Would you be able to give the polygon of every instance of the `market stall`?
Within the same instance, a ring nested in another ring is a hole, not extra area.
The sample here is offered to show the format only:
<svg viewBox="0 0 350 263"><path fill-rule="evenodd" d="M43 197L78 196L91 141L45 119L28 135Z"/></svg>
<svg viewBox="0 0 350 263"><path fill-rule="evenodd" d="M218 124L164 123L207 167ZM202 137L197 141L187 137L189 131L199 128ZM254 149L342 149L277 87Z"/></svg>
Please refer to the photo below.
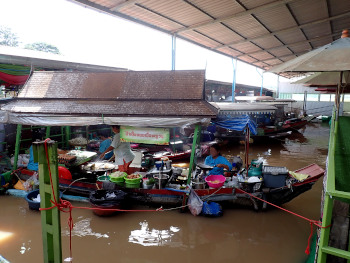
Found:
<svg viewBox="0 0 350 263"><path fill-rule="evenodd" d="M216 108L204 100L203 95L204 71L174 71L164 72L131 72L97 73L49 72L35 72L23 89L17 99L7 104L2 108L6 113L4 118L9 123L18 124L18 134L22 125L51 126L74 126L108 124L115 124L122 125L122 130L135 129L129 134L146 132L145 137L140 138L149 142L152 137L147 137L147 128L162 129L185 126L196 125L198 134L200 125L207 125L217 112ZM73 156L72 152L61 154L61 159L66 164L71 165L69 156ZM193 154L190 169L194 167ZM165 144L169 143L169 139L161 143ZM138 142L138 138L134 138L134 142ZM135 128L142 128L137 132Z"/></svg>

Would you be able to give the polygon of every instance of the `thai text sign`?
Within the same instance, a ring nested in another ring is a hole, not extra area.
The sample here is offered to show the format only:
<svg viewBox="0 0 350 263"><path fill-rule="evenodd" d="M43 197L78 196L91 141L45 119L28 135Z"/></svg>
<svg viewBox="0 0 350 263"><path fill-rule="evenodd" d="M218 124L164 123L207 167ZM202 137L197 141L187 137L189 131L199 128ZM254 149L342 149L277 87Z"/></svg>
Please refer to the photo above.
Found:
<svg viewBox="0 0 350 263"><path fill-rule="evenodd" d="M169 129L163 128L144 128L125 126L121 126L120 133L120 141L125 142L143 143L150 144L168 145L169 143L169 135L170 137Z"/></svg>

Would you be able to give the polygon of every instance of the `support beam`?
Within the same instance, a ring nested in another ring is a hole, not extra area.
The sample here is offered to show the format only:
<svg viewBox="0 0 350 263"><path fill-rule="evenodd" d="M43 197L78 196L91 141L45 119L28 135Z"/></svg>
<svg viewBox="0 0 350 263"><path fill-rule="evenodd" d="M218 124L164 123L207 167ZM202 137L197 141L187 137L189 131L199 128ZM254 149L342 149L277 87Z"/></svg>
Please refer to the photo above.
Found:
<svg viewBox="0 0 350 263"><path fill-rule="evenodd" d="M175 70L176 66L176 35L174 35L176 34L172 35L172 60L171 69L174 70Z"/></svg>
<svg viewBox="0 0 350 263"><path fill-rule="evenodd" d="M138 2L138 0L126 0L126 1L111 8L109 9L112 11L118 11L122 8L126 6L132 5Z"/></svg>
<svg viewBox="0 0 350 263"><path fill-rule="evenodd" d="M57 142L50 140L52 141L47 142L47 152L49 161L48 163L44 141L38 142L34 142L33 145L34 162L38 162L39 166L39 185L41 202L40 203L40 208L48 208L52 206L51 200L55 200L59 202L58 172L57 149ZM52 209L41 211L42 232L44 260L45 263L57 263L62 262L61 235L60 216L60 212L56 206ZM50 167L52 182L52 188L51 185L49 169ZM54 189L54 192L51 190Z"/></svg>
<svg viewBox="0 0 350 263"><path fill-rule="evenodd" d="M236 79L237 63L237 59L233 59L232 57L233 73L232 89L232 102L235 102L235 95Z"/></svg>

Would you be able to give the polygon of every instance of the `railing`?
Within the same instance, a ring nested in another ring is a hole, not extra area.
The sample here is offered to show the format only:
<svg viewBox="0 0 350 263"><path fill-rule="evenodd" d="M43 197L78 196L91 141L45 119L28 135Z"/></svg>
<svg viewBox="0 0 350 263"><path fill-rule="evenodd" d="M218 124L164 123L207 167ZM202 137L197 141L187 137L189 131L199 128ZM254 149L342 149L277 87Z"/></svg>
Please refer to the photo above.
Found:
<svg viewBox="0 0 350 263"><path fill-rule="evenodd" d="M336 112L334 108L332 118L330 135L328 155L327 183L325 191L322 222L322 226L319 244L318 245L319 248L317 262L320 263L326 263L327 258L327 254L350 260L350 252L348 251L332 247L329 246L330 227L326 227L331 224L332 220L333 205L335 198L346 200L348 203L350 200L350 193L348 192L336 190L335 178L336 176L335 169L336 147L338 139L339 122L336 118Z"/></svg>

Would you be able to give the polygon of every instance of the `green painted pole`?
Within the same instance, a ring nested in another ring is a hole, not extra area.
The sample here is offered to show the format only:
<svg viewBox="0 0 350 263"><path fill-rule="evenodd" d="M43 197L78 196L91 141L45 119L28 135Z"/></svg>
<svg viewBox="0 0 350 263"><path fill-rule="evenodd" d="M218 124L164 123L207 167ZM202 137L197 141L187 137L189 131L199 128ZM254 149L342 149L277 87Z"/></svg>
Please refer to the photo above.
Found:
<svg viewBox="0 0 350 263"><path fill-rule="evenodd" d="M57 149L57 142L51 140L47 142L49 165L47 160L44 141L33 143L34 162L38 162L39 166L39 185L41 201L40 204L41 208L48 208L52 206L51 200L55 200L54 195L58 203L59 201L58 172ZM61 235L60 216L60 212L56 206L52 209L41 211L42 232L44 260L45 263L62 263ZM50 166L52 182L54 193L50 184L50 179L49 166Z"/></svg>
<svg viewBox="0 0 350 263"><path fill-rule="evenodd" d="M323 249L323 248L328 247L329 238L330 234L330 227L326 228L321 228L320 240L318 245L319 249L318 250L318 254L317 263L326 263L327 259L327 254ZM323 212L322 225L322 227L325 227L331 224L332 219L333 205L333 198L332 200L327 192L325 196Z"/></svg>
<svg viewBox="0 0 350 263"><path fill-rule="evenodd" d="M16 170L17 168L18 159L20 147L21 142L21 138L22 126L23 125L19 124L17 126L16 136L15 149L14 162L13 169Z"/></svg>
<svg viewBox="0 0 350 263"><path fill-rule="evenodd" d="M198 123L195 127L195 129L193 139L191 155L190 159L189 172L188 177L187 184L190 184L192 175L192 172L195 168L195 164L196 164L195 160L197 145L199 144L200 140L201 127Z"/></svg>
<svg viewBox="0 0 350 263"><path fill-rule="evenodd" d="M70 139L71 133L71 131L70 126L65 126L65 132L66 136L65 136L66 138L65 145L67 149L69 148L69 144L68 142L71 138Z"/></svg>
<svg viewBox="0 0 350 263"><path fill-rule="evenodd" d="M49 138L50 136L51 128L52 127L48 126L46 128L46 138Z"/></svg>

